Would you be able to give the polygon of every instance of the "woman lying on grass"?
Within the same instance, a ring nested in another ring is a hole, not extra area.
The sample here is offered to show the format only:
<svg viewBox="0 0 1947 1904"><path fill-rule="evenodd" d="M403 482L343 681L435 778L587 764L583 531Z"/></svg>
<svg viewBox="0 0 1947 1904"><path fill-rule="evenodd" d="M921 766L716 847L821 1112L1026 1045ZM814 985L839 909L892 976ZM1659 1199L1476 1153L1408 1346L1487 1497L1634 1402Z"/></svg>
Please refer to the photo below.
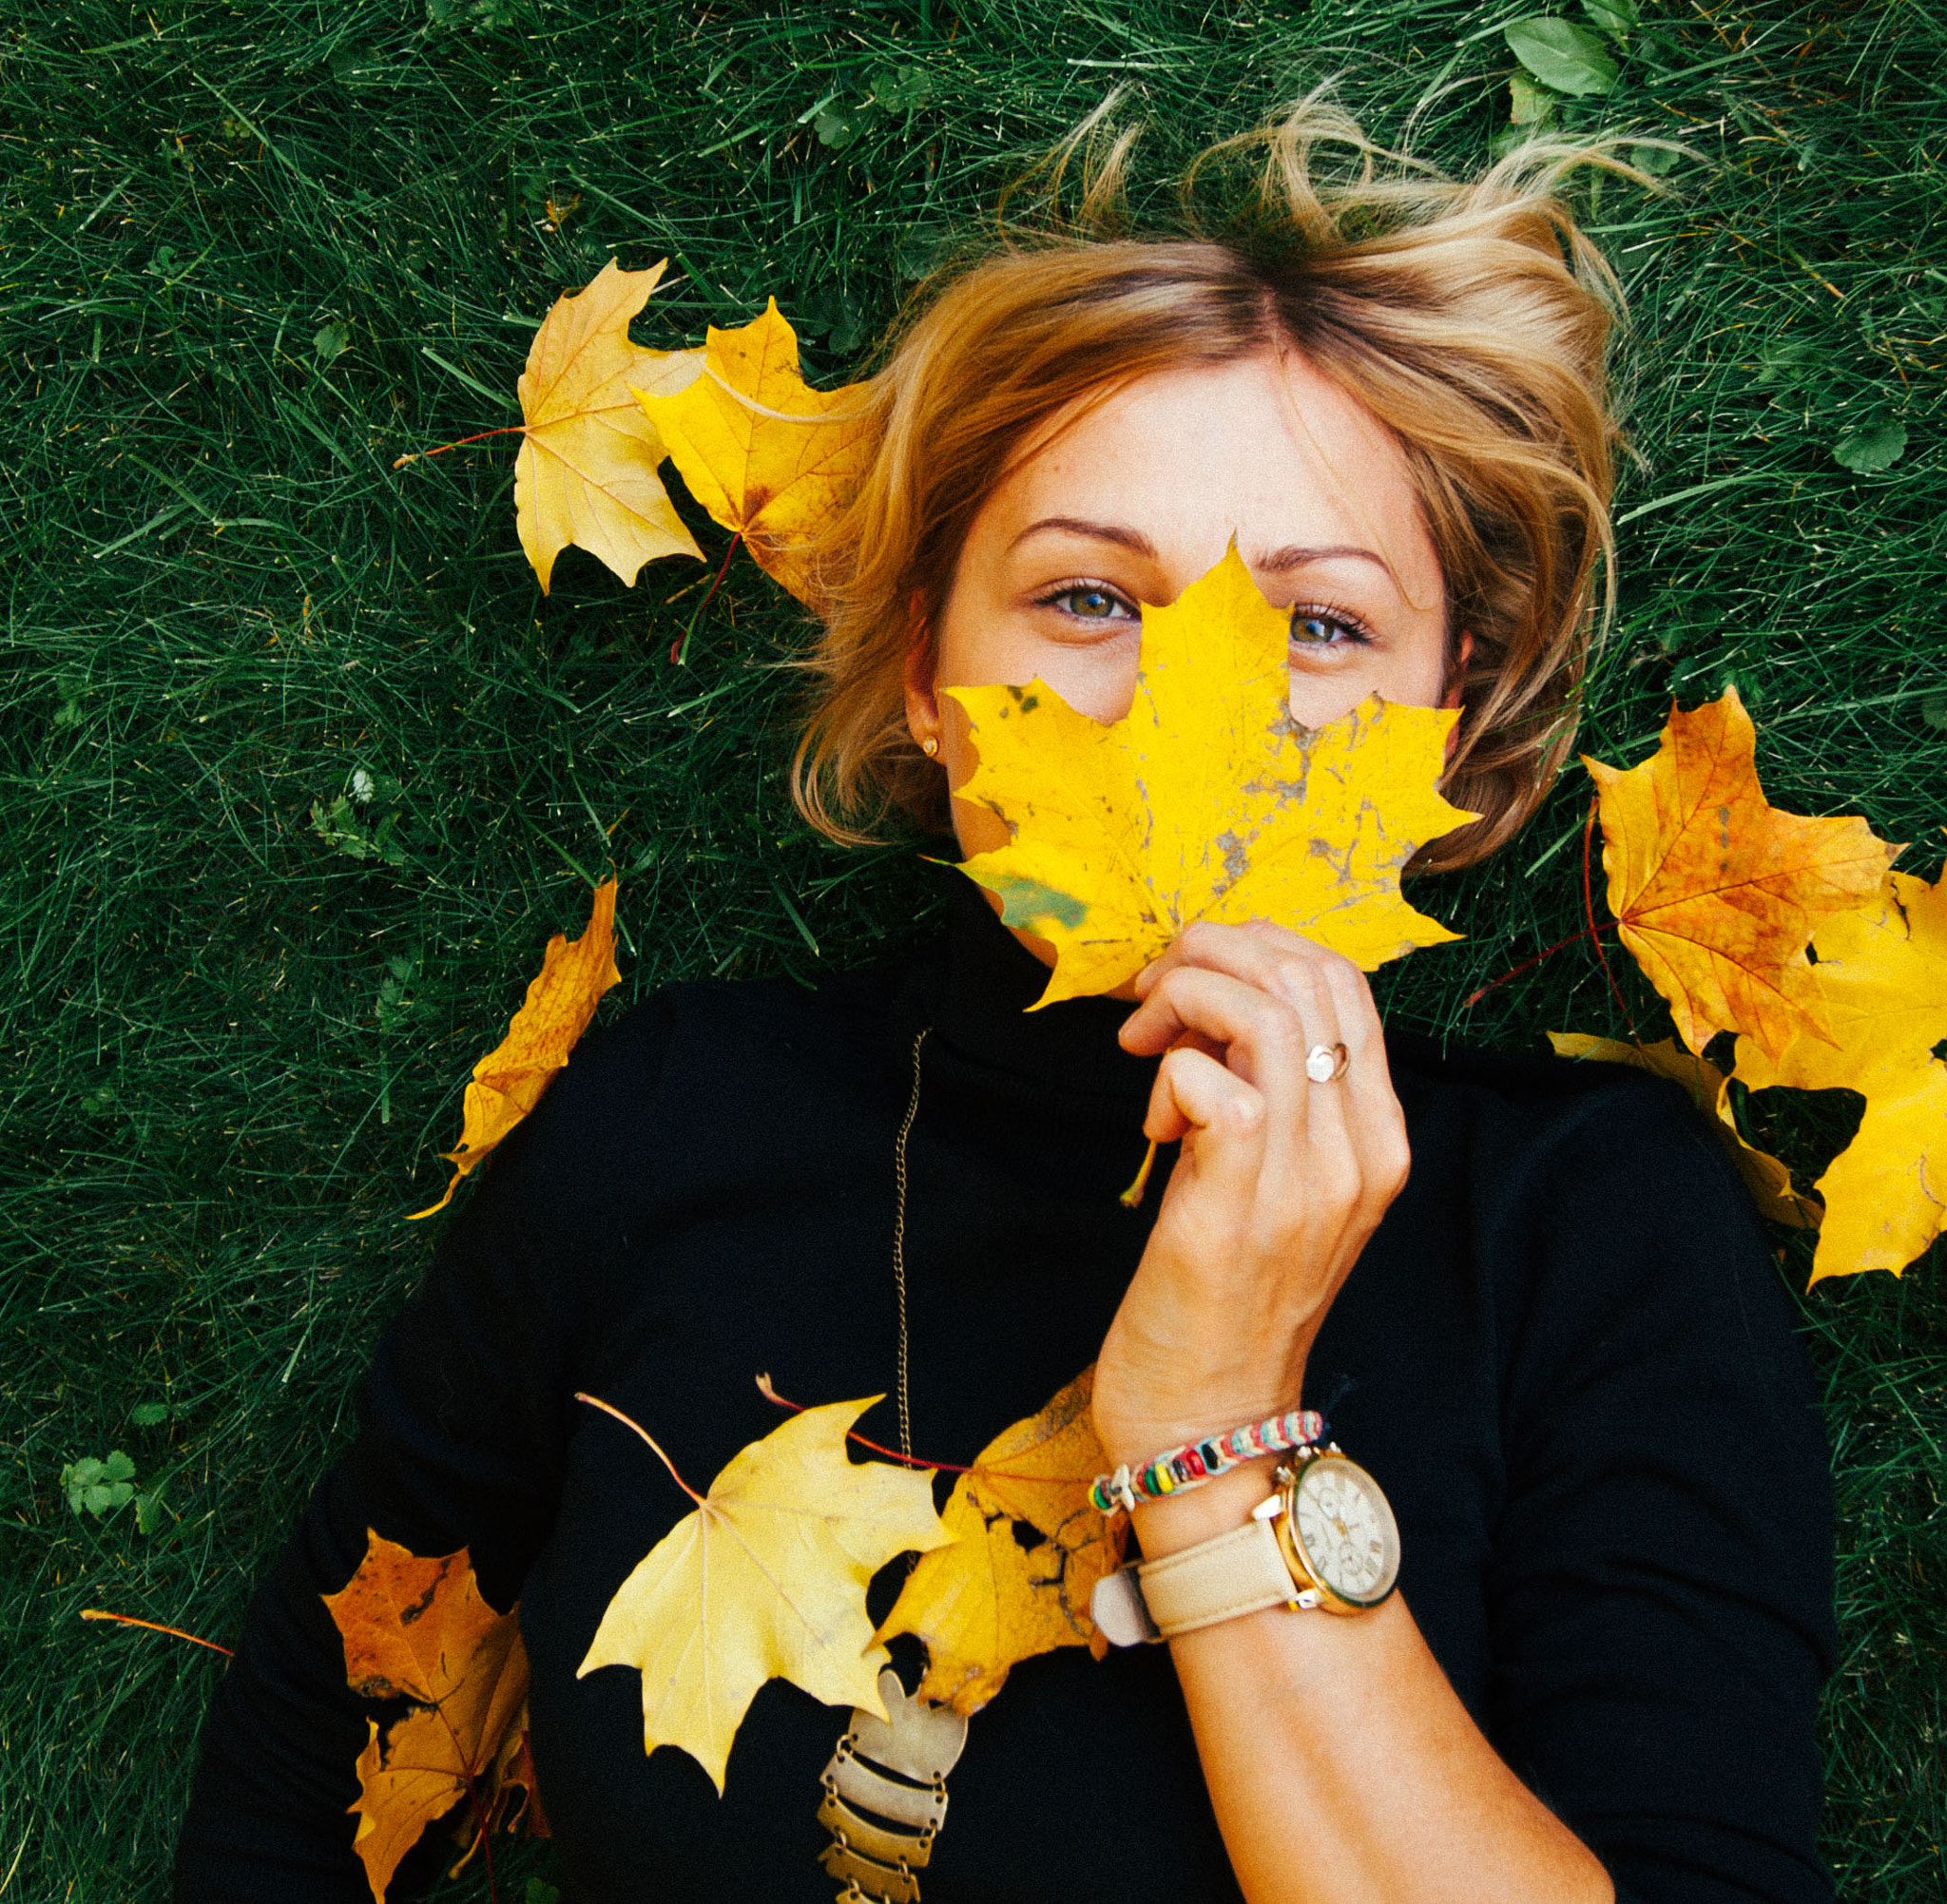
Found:
<svg viewBox="0 0 1947 1904"><path fill-rule="evenodd" d="M1189 930L1133 989L1030 1013L1047 956L957 878L947 929L901 963L804 991L785 982L678 985L592 1038L490 1168L375 1358L355 1448L318 1490L216 1696L178 1867L183 1899L354 1900L367 1894L348 1816L367 1724L325 1607L377 1533L429 1556L466 1547L495 1606L521 1603L537 1776L571 1900L798 1898L1057 1900L1822 1899L1814 1702L1833 1652L1826 1453L1764 1238L1720 1150L1669 1087L1627 1070L1443 1050L1382 1029L1359 971L1274 923ZM941 684L1043 682L1103 721L1131 702L1143 604L1168 604L1236 544L1263 593L1290 614L1290 707L1316 727L1363 700L1462 707L1444 791L1481 818L1421 856L1435 869L1483 858L1532 815L1570 745L1611 482L1603 363L1613 283L1553 192L1571 156L1510 161L1470 185L1391 165L1320 183L1313 144L1358 135L1313 106L1263 136L1263 202L1236 238L1034 242L963 271L905 326L869 393L877 459L826 548L822 688L799 761L800 805L831 833L887 799L976 853L994 819L948 797L972 769L964 721ZM640 1675L578 1669L615 1590L687 1507L627 1433L572 1399L586 1390L653 1428L697 1481L778 1424L752 1374L808 1402L896 1391L920 1453L961 1463L1094 1362L1093 1421L1147 1567L1123 1615L1155 1620L1168 1644L1031 1658L969 1725L943 1827L901 1865L880 1827L821 1828L819 1783L845 1719L782 1681L761 1690L735 1739L724 1797L683 1752L644 1753ZM1155 1458L1277 1417L1283 1430L1177 1461L1228 1471L1165 1493ZM1182 1149L1147 1208L1120 1208L1142 1133ZM1304 1445L1320 1405L1359 1474Z"/></svg>

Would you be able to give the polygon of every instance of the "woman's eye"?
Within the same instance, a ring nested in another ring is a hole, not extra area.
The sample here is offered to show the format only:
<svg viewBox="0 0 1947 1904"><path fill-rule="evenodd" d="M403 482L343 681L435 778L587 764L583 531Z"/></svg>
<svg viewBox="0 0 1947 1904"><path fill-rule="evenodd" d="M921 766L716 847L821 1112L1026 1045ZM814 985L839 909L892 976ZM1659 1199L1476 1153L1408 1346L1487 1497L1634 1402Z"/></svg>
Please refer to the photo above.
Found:
<svg viewBox="0 0 1947 1904"><path fill-rule="evenodd" d="M1364 644L1368 638L1359 625L1343 616L1322 609L1299 608L1293 610L1290 622L1291 645L1316 648L1347 644Z"/></svg>
<svg viewBox="0 0 1947 1904"><path fill-rule="evenodd" d="M1091 586L1077 586L1062 589L1046 599L1046 603L1077 619L1101 621L1133 618L1133 611L1122 598L1103 587Z"/></svg>

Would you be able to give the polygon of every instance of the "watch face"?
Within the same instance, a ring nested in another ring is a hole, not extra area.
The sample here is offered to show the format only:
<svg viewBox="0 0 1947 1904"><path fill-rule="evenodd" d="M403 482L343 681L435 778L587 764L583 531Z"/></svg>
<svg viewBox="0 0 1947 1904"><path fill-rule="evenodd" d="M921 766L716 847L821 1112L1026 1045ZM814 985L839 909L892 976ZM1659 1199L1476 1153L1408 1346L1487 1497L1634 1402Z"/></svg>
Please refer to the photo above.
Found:
<svg viewBox="0 0 1947 1904"><path fill-rule="evenodd" d="M1358 1607L1376 1605L1390 1593L1398 1571L1399 1540L1393 1513L1382 1491L1367 1471L1344 1457L1327 1454L1309 1460L1300 1472L1293 1491L1291 1530L1316 1578L1337 1597Z"/></svg>

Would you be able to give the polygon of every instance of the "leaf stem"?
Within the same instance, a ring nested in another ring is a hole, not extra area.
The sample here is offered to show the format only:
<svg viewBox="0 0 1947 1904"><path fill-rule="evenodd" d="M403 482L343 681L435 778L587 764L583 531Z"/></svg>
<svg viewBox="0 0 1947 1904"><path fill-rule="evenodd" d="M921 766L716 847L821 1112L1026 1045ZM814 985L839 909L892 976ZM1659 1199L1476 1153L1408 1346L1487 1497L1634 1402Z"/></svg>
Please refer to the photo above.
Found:
<svg viewBox="0 0 1947 1904"><path fill-rule="evenodd" d="M886 1447L855 1431L847 1431L847 1438L902 1466L916 1470L935 1470L964 1474L977 1471L973 1468L952 1463L924 1460ZM755 1379L760 1392L767 1400L793 1413L807 1413L807 1405L795 1402L783 1396L775 1390L767 1374L760 1374Z"/></svg>
<svg viewBox="0 0 1947 1904"><path fill-rule="evenodd" d="M1153 1139L1148 1142L1146 1153L1138 1171L1129 1184L1119 1196L1118 1201L1123 1207L1133 1209L1140 1205L1146 1193L1147 1185L1158 1155L1159 1144Z"/></svg>
<svg viewBox="0 0 1947 1904"><path fill-rule="evenodd" d="M1593 831L1599 808L1599 797L1591 799L1589 815L1585 824L1582 861L1582 883L1588 930L1610 990L1629 1027L1632 1039L1640 1046L1642 1042L1638 1029L1601 945L1599 933L1593 914L1590 871L1590 855Z"/></svg>
<svg viewBox="0 0 1947 1904"><path fill-rule="evenodd" d="M392 466L395 471L416 460L444 453L453 449L469 445L506 433L525 433L528 427L524 424L488 430L426 451L403 454L396 458Z"/></svg>
<svg viewBox="0 0 1947 1904"><path fill-rule="evenodd" d="M701 1508L705 1506L704 1498L685 1482L669 1457L654 1439L627 1414L600 1399L582 1392L576 1392L574 1398L601 1411L629 1428L647 1445L663 1463L679 1488Z"/></svg>
<svg viewBox="0 0 1947 1904"><path fill-rule="evenodd" d="M440 1702L433 1702L432 1707L448 1733L460 1767L469 1805L474 1820L476 1834L474 1848L482 1850L490 1895L490 1904L499 1904L492 1841L493 1819L480 1791L476 1772ZM462 1866L472 1856L471 1848L460 1861Z"/></svg>
<svg viewBox="0 0 1947 1904"><path fill-rule="evenodd" d="M1590 936L1590 928L1584 927L1519 963L1468 995L1461 1003L1461 1010L1469 1009L1494 990L1531 970L1563 949ZM1616 922L1610 921L1597 928L1597 932L1608 930Z"/></svg>
<svg viewBox="0 0 1947 1904"><path fill-rule="evenodd" d="M981 1464L971 1466L917 1458L888 1448L854 1431L847 1431L847 1438L903 1466L916 1469L1041 1483L1080 1482L1092 1478L1085 1476L1051 1476L1000 1469ZM761 1374L755 1377L758 1388L767 1400L793 1413L807 1413L807 1406L788 1399L776 1391L767 1374Z"/></svg>
<svg viewBox="0 0 1947 1904"><path fill-rule="evenodd" d="M743 538L741 529L733 535L719 570L693 613L684 634L677 643L672 644L670 659L671 664L685 665L690 643L703 615L723 582L730 562Z"/></svg>
<svg viewBox="0 0 1947 1904"><path fill-rule="evenodd" d="M115 1623L153 1631L184 1640L217 1652L227 1658L235 1658L233 1650L182 1629L124 1614L94 1608L83 1608L79 1617L87 1621Z"/></svg>
<svg viewBox="0 0 1947 1904"><path fill-rule="evenodd" d="M1493 990L1531 970L1558 952L1584 939L1591 940L1611 991L1635 1035L1635 1023L1617 984L1600 941L1601 933L1619 927L1619 919L1598 922L1593 915L1590 866L1592 833L1600 802L1592 800L1583 832L1582 878L1586 926L1508 970L1463 999L1460 1008L1467 1010Z"/></svg>

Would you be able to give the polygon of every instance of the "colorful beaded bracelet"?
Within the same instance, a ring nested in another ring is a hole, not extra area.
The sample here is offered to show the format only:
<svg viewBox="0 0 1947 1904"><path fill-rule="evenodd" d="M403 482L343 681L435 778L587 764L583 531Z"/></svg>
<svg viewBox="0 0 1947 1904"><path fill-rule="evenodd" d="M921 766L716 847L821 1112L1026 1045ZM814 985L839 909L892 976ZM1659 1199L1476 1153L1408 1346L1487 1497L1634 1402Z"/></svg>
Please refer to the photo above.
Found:
<svg viewBox="0 0 1947 1904"><path fill-rule="evenodd" d="M1318 1412L1301 1409L1160 1453L1133 1473L1124 1465L1111 1475L1098 1475L1091 1485L1089 1497L1098 1511L1131 1510L1139 1502L1157 1499L1195 1487L1248 1460L1321 1443L1326 1437L1326 1423Z"/></svg>

